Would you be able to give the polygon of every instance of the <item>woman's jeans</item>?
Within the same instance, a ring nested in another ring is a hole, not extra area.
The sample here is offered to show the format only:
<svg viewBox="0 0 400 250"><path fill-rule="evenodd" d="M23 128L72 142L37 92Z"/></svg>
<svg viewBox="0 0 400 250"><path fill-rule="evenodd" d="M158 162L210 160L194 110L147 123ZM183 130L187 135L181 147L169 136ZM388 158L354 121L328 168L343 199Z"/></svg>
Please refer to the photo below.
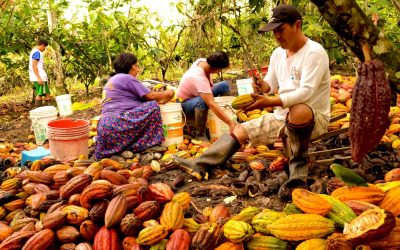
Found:
<svg viewBox="0 0 400 250"><path fill-rule="evenodd" d="M185 100L181 105L184 112L187 116L194 116L194 111L195 109L204 110L208 109L208 107L204 101L200 96L199 96L189 99ZM230 91L229 84L227 81L223 81L213 85L212 90L213 95L214 97L221 96L227 93Z"/></svg>

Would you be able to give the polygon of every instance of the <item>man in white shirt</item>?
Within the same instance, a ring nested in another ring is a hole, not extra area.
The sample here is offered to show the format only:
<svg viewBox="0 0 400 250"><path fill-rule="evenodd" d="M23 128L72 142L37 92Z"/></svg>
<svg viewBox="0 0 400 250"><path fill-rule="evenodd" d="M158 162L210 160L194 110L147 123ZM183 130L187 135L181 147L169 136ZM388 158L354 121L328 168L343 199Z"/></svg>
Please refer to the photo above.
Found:
<svg viewBox="0 0 400 250"><path fill-rule="evenodd" d="M288 5L281 5L273 9L273 15L270 22L258 32L273 31L274 36L280 47L274 50L271 57L268 72L263 80L259 76L253 86L260 93L277 93L274 97L254 94L255 102L244 110L252 110L257 108L274 107L274 112L236 126L233 133L223 135L205 152L199 157L192 161L175 158L179 165L185 170L195 176L207 177L206 168L222 164L234 154L245 142L249 141L254 145L264 145L274 143L277 138L286 134L289 138L292 155L289 161L289 180L281 186L278 195L285 200L289 200L293 189L299 187L307 188L307 177L308 173L307 158L308 143L310 139L316 138L327 131L330 115L330 82L329 59L327 54L322 46L306 37L301 30L302 24L302 17L295 7Z"/></svg>
<svg viewBox="0 0 400 250"><path fill-rule="evenodd" d="M37 107L42 105L42 98L44 97L46 102L50 100L50 91L48 85L48 77L46 72L44 69L44 61L43 52L48 45L47 41L42 39L38 39L36 47L31 50L29 57L29 78L33 85L36 92L35 102L35 106Z"/></svg>

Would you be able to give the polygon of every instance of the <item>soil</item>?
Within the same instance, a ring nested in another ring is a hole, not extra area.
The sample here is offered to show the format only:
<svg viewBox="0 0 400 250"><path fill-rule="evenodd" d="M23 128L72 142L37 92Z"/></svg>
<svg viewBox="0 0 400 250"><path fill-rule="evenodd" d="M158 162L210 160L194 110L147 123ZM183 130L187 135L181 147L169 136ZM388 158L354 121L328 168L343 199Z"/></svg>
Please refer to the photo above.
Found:
<svg viewBox="0 0 400 250"><path fill-rule="evenodd" d="M245 207L252 206L282 210L286 203L280 200L277 196L277 191L280 185L288 178L284 171L277 173L271 173L265 170L261 179L254 172L250 173L243 185L245 186L249 185L255 188L251 198L247 193L242 196L236 196L231 187L232 183L235 182L243 171L249 171L249 167L245 167L242 171L236 171L231 168L228 163L220 168L210 169L210 176L209 180L198 181L179 169L174 169L154 174L149 179L149 183L160 182L164 182L168 184L173 188L175 192L186 191L190 193L192 197L192 205L189 213L195 214L200 212L207 207L213 207L218 204L225 203L231 210L231 214L235 214ZM29 111L34 107L28 102L14 103L0 104L0 142L34 142L33 132L30 130L31 122L29 118ZM374 182L378 180L382 180L385 173L391 169L399 167L400 157L400 151L393 151L389 145L380 145L375 152L370 153L361 164L350 162L339 162L353 169L369 182ZM316 164L315 161L319 159L329 158L329 156L324 156L319 158L311 159L310 174L313 180L312 191L319 193L325 193L333 174L329 169L329 165L321 164ZM341 135L318 142L311 146L313 150L321 150L345 146L349 146L349 142L346 135ZM100 114L101 110L100 104L93 107L80 111L76 111L70 117L74 119L90 119ZM183 178L184 182L176 188L173 184L176 178ZM338 157L347 156L351 153L349 151L332 157ZM80 98L75 95L75 99L85 99L82 94ZM257 177L261 181L255 181ZM235 86L232 87L236 91Z"/></svg>

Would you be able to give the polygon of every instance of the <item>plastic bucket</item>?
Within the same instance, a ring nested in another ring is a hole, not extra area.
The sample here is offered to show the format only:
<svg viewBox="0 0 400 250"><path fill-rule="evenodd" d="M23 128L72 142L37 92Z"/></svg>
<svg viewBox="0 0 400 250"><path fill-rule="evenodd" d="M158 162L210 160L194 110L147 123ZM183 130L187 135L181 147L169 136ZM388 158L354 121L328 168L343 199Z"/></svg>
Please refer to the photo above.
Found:
<svg viewBox="0 0 400 250"><path fill-rule="evenodd" d="M182 108L180 103L168 103L164 105L160 105L160 108L162 120L163 135L164 133L165 140L162 145L167 146L177 143L176 144L183 142L183 128L185 124L182 118L183 114Z"/></svg>
<svg viewBox="0 0 400 250"><path fill-rule="evenodd" d="M32 123L32 128L34 132L36 144L39 145L43 145L44 141L48 139L47 134L47 123L50 121L57 119L57 113L58 115L57 109L53 106L43 106L30 111L29 114L29 118L31 119Z"/></svg>
<svg viewBox="0 0 400 250"><path fill-rule="evenodd" d="M89 125L89 121L83 120L62 119L50 122L48 124L47 132L49 140L50 152L53 157L58 160L63 161L69 159L78 157L82 155L86 157L88 156L88 145Z"/></svg>
<svg viewBox="0 0 400 250"><path fill-rule="evenodd" d="M237 89L239 97L241 95L253 93L254 91L252 86L252 82L253 82L252 78L248 78L244 79L240 79L236 80Z"/></svg>
<svg viewBox="0 0 400 250"><path fill-rule="evenodd" d="M209 110L208 115L207 121L207 125L209 130L211 139L220 137L223 133L229 133L229 126L216 116L214 112L211 110ZM232 96L224 96L220 97L214 97L215 101L219 107L223 110L226 115L231 118L232 121L236 121L236 115L231 106L232 101L236 97Z"/></svg>
<svg viewBox="0 0 400 250"><path fill-rule="evenodd" d="M60 116L67 116L73 114L71 98L72 97L68 94L64 94L66 95L56 96L56 100Z"/></svg>

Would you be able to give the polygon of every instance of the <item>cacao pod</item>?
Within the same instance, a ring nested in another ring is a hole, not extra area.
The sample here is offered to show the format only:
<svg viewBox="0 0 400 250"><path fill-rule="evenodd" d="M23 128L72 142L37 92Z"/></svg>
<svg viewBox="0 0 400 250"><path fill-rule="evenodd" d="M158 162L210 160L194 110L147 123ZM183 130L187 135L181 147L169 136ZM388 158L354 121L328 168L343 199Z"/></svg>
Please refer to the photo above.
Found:
<svg viewBox="0 0 400 250"><path fill-rule="evenodd" d="M155 200L161 203L165 203L170 201L173 197L174 195L172 190L167 184L163 183L155 183L148 186L148 188L149 196L153 198Z"/></svg>
<svg viewBox="0 0 400 250"><path fill-rule="evenodd" d="M55 237L54 232L50 229L45 229L36 233L26 242L22 248L22 250L42 250L48 248L53 242Z"/></svg>
<svg viewBox="0 0 400 250"><path fill-rule="evenodd" d="M145 228L140 231L136 241L139 245L145 245L147 246L152 245L164 239L168 234L168 230L165 226L161 225L158 226Z"/></svg>
<svg viewBox="0 0 400 250"><path fill-rule="evenodd" d="M267 250L271 249L278 250L286 250L288 245L288 243L277 238L270 236L257 236L259 237L255 237L246 244L246 246L248 250Z"/></svg>
<svg viewBox="0 0 400 250"><path fill-rule="evenodd" d="M112 228L108 229L104 226L99 229L94 238L93 249L96 250L105 250L103 249L112 250L120 250L121 248L120 243L118 238L118 234L116 230Z"/></svg>
<svg viewBox="0 0 400 250"><path fill-rule="evenodd" d="M395 216L399 216L400 214L400 187L395 187L387 192L384 198L380 204L379 206L384 209L391 212Z"/></svg>
<svg viewBox="0 0 400 250"><path fill-rule="evenodd" d="M165 205L160 217L160 224L163 225L169 230L175 231L183 226L184 219L183 210L182 206L178 203L172 202L170 202Z"/></svg>
<svg viewBox="0 0 400 250"><path fill-rule="evenodd" d="M216 222L220 220L223 220L224 222L230 218L230 210L226 206L222 204L219 204L213 208L209 216L209 221L212 222Z"/></svg>
<svg viewBox="0 0 400 250"><path fill-rule="evenodd" d="M224 225L223 229L224 235L229 241L236 243L239 243L248 239L254 234L254 232L251 226L247 223L242 221L230 220Z"/></svg>
<svg viewBox="0 0 400 250"><path fill-rule="evenodd" d="M142 222L133 214L126 214L124 218L121 221L120 226L120 230L124 235L129 236L136 236L139 231L140 226Z"/></svg>
<svg viewBox="0 0 400 250"><path fill-rule="evenodd" d="M58 240L63 243L71 243L76 241L80 235L79 231L75 228L75 227L66 225L64 226L63 226L56 231L56 235Z"/></svg>
<svg viewBox="0 0 400 250"><path fill-rule="evenodd" d="M313 214L318 214L324 216L329 213L332 207L330 203L326 200L317 194L314 193L305 189L297 188L293 190L292 195L292 199L294 204L304 212L306 213Z"/></svg>
<svg viewBox="0 0 400 250"><path fill-rule="evenodd" d="M352 200L357 200L375 204L379 203L384 197L385 193L374 185L369 185L369 187L356 186L350 187L345 186L343 187L338 188L334 191L333 191L331 195L336 198L343 202L345 201Z"/></svg>
<svg viewBox="0 0 400 250"><path fill-rule="evenodd" d="M126 213L127 203L126 199L124 195L119 195L117 196L111 200L107 208L104 219L106 228L109 228L120 223L121 219L124 217Z"/></svg>
<svg viewBox="0 0 400 250"><path fill-rule="evenodd" d="M96 234L100 228L99 226L94 223L90 220L85 220L80 226L79 232L86 241L91 242L92 242Z"/></svg>
<svg viewBox="0 0 400 250"><path fill-rule="evenodd" d="M178 229L172 233L168 241L166 246L166 250L189 250L191 241L191 239L187 231L186 231L182 229Z"/></svg>

